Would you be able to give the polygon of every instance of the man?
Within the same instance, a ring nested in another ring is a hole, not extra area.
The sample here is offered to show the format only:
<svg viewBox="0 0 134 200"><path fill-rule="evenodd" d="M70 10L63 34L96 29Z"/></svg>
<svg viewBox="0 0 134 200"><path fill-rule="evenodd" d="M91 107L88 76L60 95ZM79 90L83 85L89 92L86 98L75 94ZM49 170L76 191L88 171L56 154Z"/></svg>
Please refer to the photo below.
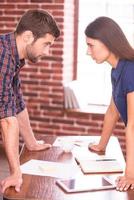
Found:
<svg viewBox="0 0 134 200"><path fill-rule="evenodd" d="M9 165L10 172L10 176L0 182L2 194L9 186L14 186L16 191L19 192L23 181L22 176L20 169L19 156L19 133L21 134L27 147L30 151L35 150L42 150L51 147L51 144L46 144L42 141L37 141L34 136L30 123L28 114L23 98L20 85L19 74L20 69L24 66L26 59L33 63L35 63L41 58L49 53L49 49L52 44L57 37L59 37L60 33L59 29L55 21L52 16L48 13L42 10L29 10L22 16L16 28L15 32L0 36L0 122L2 138L6 153Z"/></svg>

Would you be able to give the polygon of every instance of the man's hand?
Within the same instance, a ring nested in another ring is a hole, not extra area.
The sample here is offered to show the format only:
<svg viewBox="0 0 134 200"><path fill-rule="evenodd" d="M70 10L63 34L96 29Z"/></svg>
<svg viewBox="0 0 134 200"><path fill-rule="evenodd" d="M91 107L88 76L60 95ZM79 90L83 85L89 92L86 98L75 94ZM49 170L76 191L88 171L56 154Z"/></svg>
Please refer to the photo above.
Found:
<svg viewBox="0 0 134 200"><path fill-rule="evenodd" d="M12 175L6 178L0 182L0 187L2 188L0 188L2 193L4 193L7 188L11 186L15 187L15 191L18 192L20 191L20 188L22 184L23 180L22 179L22 175Z"/></svg>
<svg viewBox="0 0 134 200"><path fill-rule="evenodd" d="M37 151L49 149L52 145L50 144L45 143L43 140L37 140L36 139L35 144L30 144L32 145L27 146L28 150L33 151Z"/></svg>
<svg viewBox="0 0 134 200"><path fill-rule="evenodd" d="M29 117L26 107L24 110L17 115L17 117L19 125L19 131L24 140L26 146L28 150L32 151L36 151L45 150L51 147L51 144L47 144L43 141L40 141L36 140L36 139L31 126L30 123Z"/></svg>

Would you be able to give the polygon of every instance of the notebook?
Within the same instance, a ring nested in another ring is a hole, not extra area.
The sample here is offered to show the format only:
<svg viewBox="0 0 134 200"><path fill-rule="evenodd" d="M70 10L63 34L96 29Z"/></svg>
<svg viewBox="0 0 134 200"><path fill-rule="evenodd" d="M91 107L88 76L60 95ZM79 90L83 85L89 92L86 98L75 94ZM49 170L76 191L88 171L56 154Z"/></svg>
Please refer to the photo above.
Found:
<svg viewBox="0 0 134 200"><path fill-rule="evenodd" d="M118 161L119 160L113 159L97 159L93 160L89 159L84 160L82 159L76 158L77 163L78 163L81 168L81 169L84 174L93 173L116 173L123 172L123 168Z"/></svg>

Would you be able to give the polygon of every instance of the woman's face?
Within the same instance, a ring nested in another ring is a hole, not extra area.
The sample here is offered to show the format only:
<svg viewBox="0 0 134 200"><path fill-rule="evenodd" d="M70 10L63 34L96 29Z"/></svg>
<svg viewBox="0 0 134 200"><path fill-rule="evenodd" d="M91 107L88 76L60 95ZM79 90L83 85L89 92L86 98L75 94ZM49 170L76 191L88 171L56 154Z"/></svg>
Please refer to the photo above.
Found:
<svg viewBox="0 0 134 200"><path fill-rule="evenodd" d="M103 61L108 61L111 53L105 45L99 40L90 38L91 37L86 37L86 42L88 47L87 50L87 54L91 56L94 61L95 59L96 63L98 63L99 64L105 62Z"/></svg>

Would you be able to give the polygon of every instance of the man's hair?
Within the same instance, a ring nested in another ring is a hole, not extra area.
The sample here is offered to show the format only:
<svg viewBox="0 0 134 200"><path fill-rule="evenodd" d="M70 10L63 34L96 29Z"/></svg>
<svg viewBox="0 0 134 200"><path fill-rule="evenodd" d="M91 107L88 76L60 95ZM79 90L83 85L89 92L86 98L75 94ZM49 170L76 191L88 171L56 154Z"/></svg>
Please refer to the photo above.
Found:
<svg viewBox="0 0 134 200"><path fill-rule="evenodd" d="M85 30L85 34L86 36L91 38L100 40L108 49L121 59L123 59L134 60L134 50L130 45L126 37L123 32L119 26L115 21L108 17L103 16L96 19L87 26Z"/></svg>
<svg viewBox="0 0 134 200"><path fill-rule="evenodd" d="M21 18L16 28L15 33L18 34L22 34L23 32L28 30L32 32L35 38L36 39L37 39L44 36L44 35L48 33L52 35L56 38L59 37L60 33L60 31L56 23L56 22L52 16L52 15L47 12L43 10L28 10Z"/></svg>

